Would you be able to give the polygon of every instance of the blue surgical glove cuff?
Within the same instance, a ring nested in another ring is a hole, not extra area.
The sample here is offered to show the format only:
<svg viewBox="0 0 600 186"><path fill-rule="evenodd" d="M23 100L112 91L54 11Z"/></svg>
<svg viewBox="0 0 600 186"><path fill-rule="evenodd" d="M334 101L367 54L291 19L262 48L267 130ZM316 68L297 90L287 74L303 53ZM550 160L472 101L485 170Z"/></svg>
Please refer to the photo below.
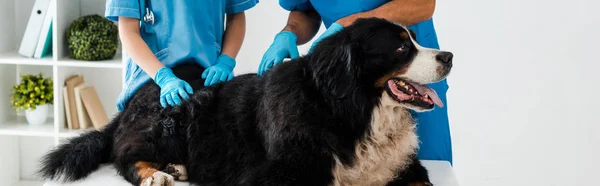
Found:
<svg viewBox="0 0 600 186"><path fill-rule="evenodd" d="M168 81L172 80L177 77L173 74L173 73L171 69L164 67L157 71L154 77L154 82L162 88Z"/></svg>
<svg viewBox="0 0 600 186"><path fill-rule="evenodd" d="M325 38L330 36L344 29L344 27L343 26L336 22L334 22L328 27L326 31L322 34L314 41L313 42L310 49L309 48L309 53L311 53L313 49L319 42Z"/></svg>
<svg viewBox="0 0 600 186"><path fill-rule="evenodd" d="M344 27L340 24L336 22L334 22L334 24L333 22L327 30L332 30L333 32L333 33L341 31Z"/></svg>
<svg viewBox="0 0 600 186"><path fill-rule="evenodd" d="M217 64L214 65L221 65L221 67L229 71L230 72L232 72L236 65L236 63L235 59L234 59L229 56L225 54L221 54L217 59Z"/></svg>
<svg viewBox="0 0 600 186"><path fill-rule="evenodd" d="M297 37L295 33L286 30L281 32L276 35L274 40L276 41L282 39L283 39L289 42L290 43L294 43L294 45L297 41Z"/></svg>

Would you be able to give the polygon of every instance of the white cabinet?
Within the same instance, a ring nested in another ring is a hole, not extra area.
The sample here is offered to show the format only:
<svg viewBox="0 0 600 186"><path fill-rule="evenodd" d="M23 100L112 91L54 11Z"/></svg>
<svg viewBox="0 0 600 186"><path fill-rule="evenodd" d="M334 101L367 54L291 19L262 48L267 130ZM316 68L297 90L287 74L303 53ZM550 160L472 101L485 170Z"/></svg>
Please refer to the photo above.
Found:
<svg viewBox="0 0 600 186"><path fill-rule="evenodd" d="M56 6L57 10L53 19L53 51L51 56L40 59L22 57L17 52L25 31L35 0L0 0L0 59L0 175L1 185L42 185L42 180L34 174L38 167L41 156L67 138L78 135L82 130L67 130L62 92L64 85L64 80L71 75L78 74L83 75L86 83L95 86L101 101L110 119L117 112L115 102L122 88L123 76L123 64L120 47L114 59L103 61L79 61L71 58L66 43L66 31L71 22L81 16L92 14L104 15L105 0L57 0L49 6ZM19 82L19 75L25 73L36 73L42 72L45 77L53 76L54 84L54 103L50 110L49 117L44 125L38 126L28 126L23 113L17 113L10 105L11 87Z"/></svg>

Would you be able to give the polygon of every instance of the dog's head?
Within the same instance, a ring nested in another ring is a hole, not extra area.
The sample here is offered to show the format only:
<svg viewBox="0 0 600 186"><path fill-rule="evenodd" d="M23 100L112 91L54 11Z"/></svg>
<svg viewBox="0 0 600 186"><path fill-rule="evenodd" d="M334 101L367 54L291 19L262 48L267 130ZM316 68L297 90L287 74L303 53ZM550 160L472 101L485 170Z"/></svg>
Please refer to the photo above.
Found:
<svg viewBox="0 0 600 186"><path fill-rule="evenodd" d="M435 91L424 85L440 81L447 77L452 66L453 53L422 47L416 42L414 33L399 24L376 18L358 19L353 25L352 25L337 33L322 40L314 49L310 57L310 67L318 87L320 87L336 99L344 99L350 97L357 92L381 96L381 103L402 106L417 111L425 111L433 109L434 105L443 106Z"/></svg>

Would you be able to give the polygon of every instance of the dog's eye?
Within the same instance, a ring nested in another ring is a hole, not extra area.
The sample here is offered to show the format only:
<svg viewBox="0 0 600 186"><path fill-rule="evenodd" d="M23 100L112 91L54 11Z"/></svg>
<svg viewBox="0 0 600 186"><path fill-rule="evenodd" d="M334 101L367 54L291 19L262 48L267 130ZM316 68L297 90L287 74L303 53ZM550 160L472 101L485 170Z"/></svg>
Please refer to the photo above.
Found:
<svg viewBox="0 0 600 186"><path fill-rule="evenodd" d="M397 50L397 52L402 52L406 50L407 48L407 46L405 45L400 46Z"/></svg>

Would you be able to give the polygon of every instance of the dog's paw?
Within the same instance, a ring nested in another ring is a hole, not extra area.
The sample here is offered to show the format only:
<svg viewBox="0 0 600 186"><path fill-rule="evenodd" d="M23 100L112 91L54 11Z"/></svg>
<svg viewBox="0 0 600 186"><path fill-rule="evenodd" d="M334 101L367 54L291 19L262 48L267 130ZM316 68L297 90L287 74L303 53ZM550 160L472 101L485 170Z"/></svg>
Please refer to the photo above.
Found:
<svg viewBox="0 0 600 186"><path fill-rule="evenodd" d="M409 183L408 186L433 186L433 184L429 182L411 182L413 183Z"/></svg>
<svg viewBox="0 0 600 186"><path fill-rule="evenodd" d="M176 179L174 180L185 181L187 180L187 174L185 166L180 164L168 164L166 168L165 167L165 172L171 175Z"/></svg>
<svg viewBox="0 0 600 186"><path fill-rule="evenodd" d="M164 172L158 171L154 173L153 174L152 176L147 178L142 182L141 186L174 186L174 177Z"/></svg>

